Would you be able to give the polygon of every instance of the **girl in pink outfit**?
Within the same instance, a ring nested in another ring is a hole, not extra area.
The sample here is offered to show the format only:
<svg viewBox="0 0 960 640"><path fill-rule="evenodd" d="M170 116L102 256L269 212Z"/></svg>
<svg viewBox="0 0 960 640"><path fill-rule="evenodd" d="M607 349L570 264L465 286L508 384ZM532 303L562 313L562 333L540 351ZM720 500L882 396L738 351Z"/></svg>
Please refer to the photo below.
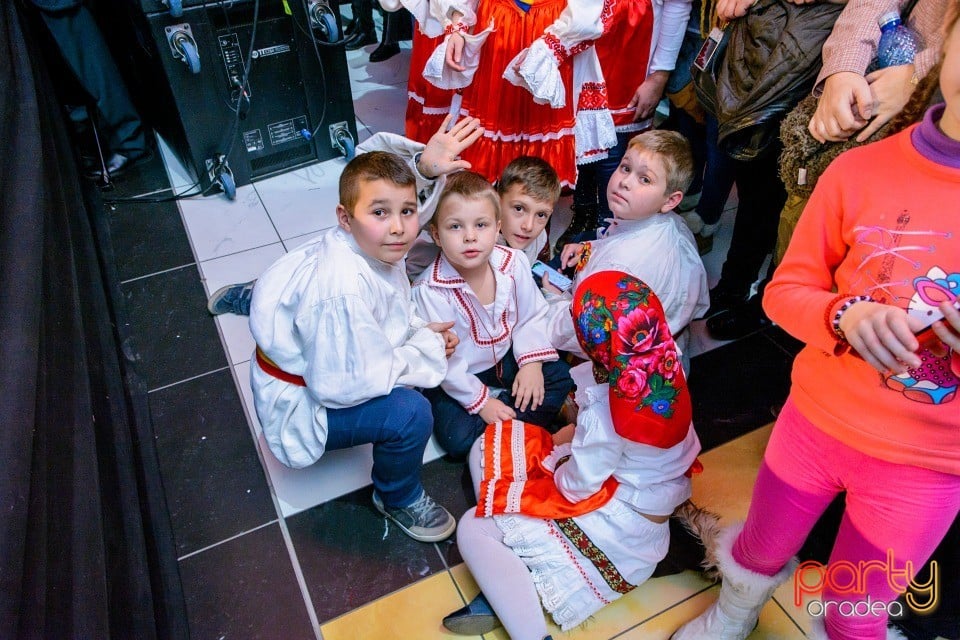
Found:
<svg viewBox="0 0 960 640"><path fill-rule="evenodd" d="M806 606L814 621L813 637L837 640L879 640L900 635L887 628L888 614L908 605L893 602L930 556L960 511L960 414L956 392L960 376L960 222L955 204L960 182L960 1L951 0L946 19L940 86L946 103L930 108L922 122L874 144L850 150L835 160L818 182L785 255L765 293L764 307L770 318L808 345L795 359L790 396L777 421L759 473L746 523L725 531L716 553L724 578L718 602L675 634L674 639L742 640L752 631L763 605L779 584L792 579L795 592L812 592ZM846 493L846 509L828 565L797 565L791 560L823 511L840 491ZM921 342L913 335L940 314L944 318L932 324L932 339ZM913 598L914 608L933 603L935 590Z"/></svg>

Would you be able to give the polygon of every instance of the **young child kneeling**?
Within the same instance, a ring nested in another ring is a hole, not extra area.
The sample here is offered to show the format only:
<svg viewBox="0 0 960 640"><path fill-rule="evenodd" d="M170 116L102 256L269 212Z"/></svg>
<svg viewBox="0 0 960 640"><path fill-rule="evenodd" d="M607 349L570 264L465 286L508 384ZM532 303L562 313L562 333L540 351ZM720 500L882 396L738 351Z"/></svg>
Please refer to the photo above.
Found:
<svg viewBox="0 0 960 640"><path fill-rule="evenodd" d="M579 412L576 423L551 436L540 428L515 420L489 426L470 452L470 467L479 506L461 517L457 539L460 552L483 593L474 602L444 619L444 626L457 633L485 634L496 626L495 613L513 640L541 640L548 633L541 606L564 631L574 628L604 606L647 580L669 549L669 515L691 495L690 472L697 470L700 444L691 422L692 409L688 389L659 300L646 284L622 272L605 271L586 278L575 291L572 318L581 347L591 360L572 369Z"/></svg>
<svg viewBox="0 0 960 640"><path fill-rule="evenodd" d="M567 363L560 361L546 334L546 303L531 276L529 261L521 251L496 244L500 227L500 200L494 188L479 173L463 172L449 176L429 229L441 253L419 277L412 292L421 316L436 321L454 321L454 331L461 340L439 388L423 391L432 404L437 441L452 457L463 458L487 424L516 417L550 428L572 386Z"/></svg>
<svg viewBox="0 0 960 640"><path fill-rule="evenodd" d="M454 340L447 330L452 324L428 323L415 316L403 259L419 229L414 175L398 155L372 151L358 156L345 167L339 182L338 225L279 259L262 274L253 290L249 323L257 347L250 373L255 405L267 444L281 463L298 468L315 463L325 451L373 443L373 504L413 539L426 542L441 541L454 533L455 519L425 493L420 480L422 457L434 423L428 401L412 387L435 387L446 375L445 340Z"/></svg>

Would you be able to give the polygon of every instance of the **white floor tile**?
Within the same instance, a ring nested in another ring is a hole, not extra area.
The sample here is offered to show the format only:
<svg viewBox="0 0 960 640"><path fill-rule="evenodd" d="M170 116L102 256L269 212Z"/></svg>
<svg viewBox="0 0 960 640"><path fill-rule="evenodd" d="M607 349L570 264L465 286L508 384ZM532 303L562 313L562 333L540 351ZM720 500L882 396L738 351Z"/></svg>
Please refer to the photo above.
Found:
<svg viewBox="0 0 960 640"><path fill-rule="evenodd" d="M366 91L363 96L355 96L354 108L357 119L373 131L378 132L382 131L403 133L405 125L405 115L407 99L406 90L405 86L389 87L383 86Z"/></svg>
<svg viewBox="0 0 960 640"><path fill-rule="evenodd" d="M287 252L280 242L219 258L199 262L200 269L208 296L222 286L254 280L272 263ZM249 360L255 345L249 330L248 317L229 314L217 316L216 321L226 346L229 360L233 364Z"/></svg>
<svg viewBox="0 0 960 640"><path fill-rule="evenodd" d="M283 240L312 233L336 224L336 206L338 202L338 181L346 162L343 158L336 158L256 182L254 186L265 207L270 219Z"/></svg>
<svg viewBox="0 0 960 640"><path fill-rule="evenodd" d="M348 449L325 452L318 462L306 468L294 469L284 466L274 457L266 443L255 410L249 382L249 361L234 365L233 370L252 426L264 466L279 503L281 514L286 517L333 499L371 484L370 475L372 468L372 445L362 445ZM444 454L431 436L423 458L424 462L436 459Z"/></svg>
<svg viewBox="0 0 960 640"><path fill-rule="evenodd" d="M278 242L280 238L252 184L237 188L236 200L231 201L221 194L200 198L185 199L179 202L185 226L198 262L219 257Z"/></svg>

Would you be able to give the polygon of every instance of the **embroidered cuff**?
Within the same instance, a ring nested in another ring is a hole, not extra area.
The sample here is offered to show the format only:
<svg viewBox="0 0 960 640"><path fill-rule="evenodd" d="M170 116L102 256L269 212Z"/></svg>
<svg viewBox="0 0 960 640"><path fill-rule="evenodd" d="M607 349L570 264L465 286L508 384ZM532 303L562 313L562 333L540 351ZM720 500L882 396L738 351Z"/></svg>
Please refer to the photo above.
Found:
<svg viewBox="0 0 960 640"><path fill-rule="evenodd" d="M468 414L473 415L477 414L485 405L489 397L488 387L485 384L482 388L478 398L468 405L464 407Z"/></svg>
<svg viewBox="0 0 960 640"><path fill-rule="evenodd" d="M558 355L555 349L549 348L529 352L517 357L516 359L518 366L522 366L528 363L534 362L553 361L558 359Z"/></svg>
<svg viewBox="0 0 960 640"><path fill-rule="evenodd" d="M467 25L462 22L451 22L444 27L443 35L448 36L453 33L466 33L468 29Z"/></svg>

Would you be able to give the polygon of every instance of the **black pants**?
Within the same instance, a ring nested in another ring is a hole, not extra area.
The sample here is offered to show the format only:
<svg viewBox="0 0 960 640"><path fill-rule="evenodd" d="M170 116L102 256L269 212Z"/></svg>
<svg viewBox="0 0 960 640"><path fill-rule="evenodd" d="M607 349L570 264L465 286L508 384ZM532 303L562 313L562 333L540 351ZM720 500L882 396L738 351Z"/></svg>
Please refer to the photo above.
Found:
<svg viewBox="0 0 960 640"><path fill-rule="evenodd" d="M777 140L752 161L733 160L739 202L731 242L721 273L721 283L726 289L747 293L752 283L758 279L760 269L768 254L772 253L775 247L780 214L786 201L787 193L779 175L779 157L783 145Z"/></svg>
<svg viewBox="0 0 960 640"><path fill-rule="evenodd" d="M487 424L478 414L470 415L461 404L438 387L423 392L431 404L434 418L434 433L440 446L451 456L458 459L465 458L475 440L483 434ZM542 362L545 392L543 402L536 410L516 411L516 418L551 430L553 421L574 384L569 374L569 365L561 360L551 362ZM476 375L486 386L504 389L509 393L519 369L511 349L497 365ZM501 398L509 406L514 407L515 397L511 394L509 399Z"/></svg>
<svg viewBox="0 0 960 640"><path fill-rule="evenodd" d="M147 143L140 118L123 84L120 73L112 57L97 25L89 11L82 5L72 9L55 12L40 11L43 20L54 39L64 59L82 87L95 103L100 116L100 124L106 134L104 142L109 151L133 158L141 157L147 150Z"/></svg>

